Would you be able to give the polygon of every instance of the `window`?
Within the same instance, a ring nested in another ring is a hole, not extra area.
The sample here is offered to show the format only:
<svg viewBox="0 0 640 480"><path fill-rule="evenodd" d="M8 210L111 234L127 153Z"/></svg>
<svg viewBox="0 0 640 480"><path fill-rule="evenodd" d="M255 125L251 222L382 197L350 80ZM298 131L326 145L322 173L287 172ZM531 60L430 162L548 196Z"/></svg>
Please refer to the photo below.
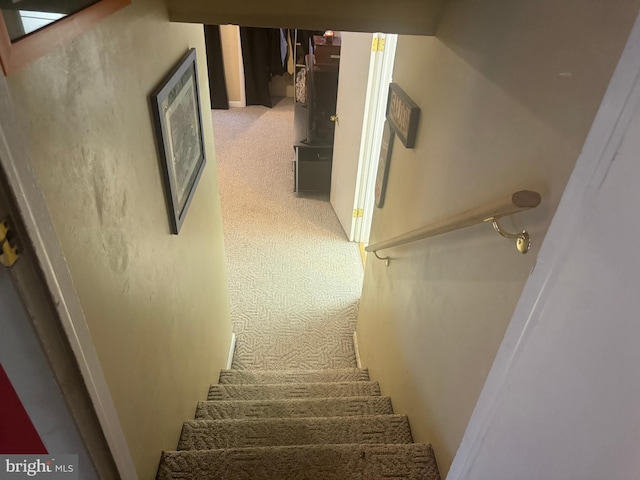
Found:
<svg viewBox="0 0 640 480"><path fill-rule="evenodd" d="M9 74L90 28L100 20L129 4L130 0L0 0L0 63L5 74Z"/></svg>

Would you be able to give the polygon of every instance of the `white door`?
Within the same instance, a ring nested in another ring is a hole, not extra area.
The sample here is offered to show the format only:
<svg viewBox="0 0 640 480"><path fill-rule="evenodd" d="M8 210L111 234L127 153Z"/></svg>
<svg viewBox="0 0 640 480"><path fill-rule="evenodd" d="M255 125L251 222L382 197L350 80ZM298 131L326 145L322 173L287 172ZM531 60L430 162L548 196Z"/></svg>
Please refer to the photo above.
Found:
<svg viewBox="0 0 640 480"><path fill-rule="evenodd" d="M334 144L330 202L349 240L354 240L356 199L356 187L358 175L363 127L372 45L373 33L341 32L340 68L338 84L335 133Z"/></svg>
<svg viewBox="0 0 640 480"><path fill-rule="evenodd" d="M331 203L349 240L364 243L368 242L373 210L375 177L385 115L388 86L391 80L397 40L397 35L377 33L373 34L351 33L342 33L342 42L336 113L337 117L334 144L331 191Z"/></svg>
<svg viewBox="0 0 640 480"><path fill-rule="evenodd" d="M79 478L93 480L99 479L83 440L59 387L38 335L23 301L29 301L33 296L20 295L26 290L36 290L35 286L25 281L37 274L29 256L23 252L17 263L11 267L11 275L8 268L0 263L0 340L0 397L11 399L5 404L3 414L19 418L18 424L8 425L7 435L24 433L24 429L36 429L31 434L27 434L20 439L20 447L36 453L44 446L49 453L79 455ZM42 334L47 320L44 310L33 302L28 302L32 312L36 312ZM4 187L0 184L0 219L5 219L9 213ZM70 376L62 377L70 383ZM12 427L21 430L12 432ZM28 421L23 416L24 412L28 417Z"/></svg>

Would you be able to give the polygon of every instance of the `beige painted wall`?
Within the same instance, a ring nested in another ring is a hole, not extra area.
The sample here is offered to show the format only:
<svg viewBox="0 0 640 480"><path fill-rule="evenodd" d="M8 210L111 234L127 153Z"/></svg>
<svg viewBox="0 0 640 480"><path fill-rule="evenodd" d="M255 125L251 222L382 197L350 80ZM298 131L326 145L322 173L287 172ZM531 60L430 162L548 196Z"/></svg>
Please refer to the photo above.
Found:
<svg viewBox="0 0 640 480"><path fill-rule="evenodd" d="M231 335L220 212L211 119L209 113L204 40L201 26L169 23L163 0L138 0L68 45L35 62L7 79L30 144L34 165L86 316L140 479L153 480L162 449L175 449L183 420L192 418L196 400L204 400L209 382L215 382L220 368L224 367ZM179 236L171 236L148 98L149 94L189 47L197 47L208 163Z"/></svg>
<svg viewBox="0 0 640 480"><path fill-rule="evenodd" d="M243 101L243 87L244 79L241 75L242 63L239 32L239 27L236 25L220 25L220 32L225 74L225 82L227 90L228 98L230 102L239 102Z"/></svg>
<svg viewBox="0 0 640 480"><path fill-rule="evenodd" d="M638 9L638 0L542 2L461 0L450 2L435 38L400 36L393 79L417 102L422 109L416 148L409 151L397 139L393 150L385 206L375 211L371 237L372 243L462 211L520 188L537 189L544 198L540 208L503 221L510 231L526 227L532 235L534 248L526 257L519 254L512 243L496 235L489 225L481 225L385 252L393 258L389 267L369 255L357 328L362 358L374 379L381 381L383 393L392 395L395 411L408 414L416 440L432 442L444 477L447 472L529 272L622 49Z"/></svg>
<svg viewBox="0 0 640 480"><path fill-rule="evenodd" d="M244 96L244 83L243 62L240 43L239 28L237 25L220 25L221 40L225 73L225 80L230 106L245 106L246 99ZM270 92L272 96L282 96L293 97L293 80L291 76L286 73L282 76L274 76L269 83Z"/></svg>

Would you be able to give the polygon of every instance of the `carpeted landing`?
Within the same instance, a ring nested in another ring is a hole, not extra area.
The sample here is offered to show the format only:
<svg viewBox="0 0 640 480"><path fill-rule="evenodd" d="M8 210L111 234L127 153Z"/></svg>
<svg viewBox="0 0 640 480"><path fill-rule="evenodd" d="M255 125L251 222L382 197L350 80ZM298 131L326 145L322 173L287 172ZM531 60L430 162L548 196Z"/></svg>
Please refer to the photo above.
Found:
<svg viewBox="0 0 640 480"><path fill-rule="evenodd" d="M282 99L271 109L257 106L212 112L213 121L232 321L237 340L233 363L233 369L294 369L351 368L356 366L352 336L355 329L363 278L363 272L358 245L349 242L326 196L299 196L293 192L293 99Z"/></svg>
<svg viewBox="0 0 640 480"><path fill-rule="evenodd" d="M156 480L390 480L439 480L439 475L431 445L413 443L408 418L402 415L394 415L390 398L381 396L378 384L370 381L366 369L339 369L334 370L278 371L229 370L221 372L219 385L211 385L208 401L198 403L195 420L185 422L177 451L163 453Z"/></svg>

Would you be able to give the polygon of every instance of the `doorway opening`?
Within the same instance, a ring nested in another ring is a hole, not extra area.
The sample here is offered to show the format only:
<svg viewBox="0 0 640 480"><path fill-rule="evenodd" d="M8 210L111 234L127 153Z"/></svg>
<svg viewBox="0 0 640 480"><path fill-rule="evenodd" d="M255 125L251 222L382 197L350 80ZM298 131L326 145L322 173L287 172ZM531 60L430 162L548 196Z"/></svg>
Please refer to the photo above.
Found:
<svg viewBox="0 0 640 480"><path fill-rule="evenodd" d="M214 41L208 39L209 69L212 92L223 91L222 108L247 107L247 89L251 90L249 104L274 105L286 98L293 100L295 132L290 140L295 155L291 167L291 189L299 195L326 193L348 240L368 244L374 206L375 184L389 84L391 80L397 39L396 34L340 32L327 31L325 36L320 32L300 30L262 29L254 36L243 27L224 25L219 27L219 44L209 48ZM255 99L256 82L267 85L260 88L270 99ZM257 70L270 70L270 81L254 78ZM261 68L255 69L255 57L261 57ZM280 66L273 67L274 57L281 58ZM270 54L264 43L273 45ZM220 58L212 61L212 55Z"/></svg>
<svg viewBox="0 0 640 480"><path fill-rule="evenodd" d="M374 85L385 64L390 78L392 64L381 62L383 49L373 51L374 39L379 43L383 34L334 32L327 57L312 63L321 41L313 32L307 35L311 47L294 56L293 71L285 88L271 85L270 108L260 105L237 106L249 98L247 87L255 80L246 78L251 68L244 68L242 33L237 26L229 47L221 30L220 40L229 108L212 110L232 321L238 341L233 358L233 368L321 368L352 367L356 364L353 340L364 274L360 250L353 228L366 220L363 214L352 226L352 210L363 209L368 197L364 186L375 181L375 168L365 162L374 150L376 140L362 136L375 134L379 106L386 105L386 99L368 97L386 93L387 85ZM320 82L335 81L332 108L325 105L327 91L311 91L327 87ZM338 121L302 118L300 111L308 115L315 110ZM317 153L327 148L333 155L328 162ZM348 222L343 222L337 210L349 210ZM294 132L299 128L304 136L297 145ZM308 188L314 182L325 182L326 188ZM294 42L302 44L300 32L294 32ZM303 184L302 174L310 176L312 183ZM335 68L323 65L336 60ZM303 158L310 152L318 158ZM329 138L331 145L322 144Z"/></svg>

